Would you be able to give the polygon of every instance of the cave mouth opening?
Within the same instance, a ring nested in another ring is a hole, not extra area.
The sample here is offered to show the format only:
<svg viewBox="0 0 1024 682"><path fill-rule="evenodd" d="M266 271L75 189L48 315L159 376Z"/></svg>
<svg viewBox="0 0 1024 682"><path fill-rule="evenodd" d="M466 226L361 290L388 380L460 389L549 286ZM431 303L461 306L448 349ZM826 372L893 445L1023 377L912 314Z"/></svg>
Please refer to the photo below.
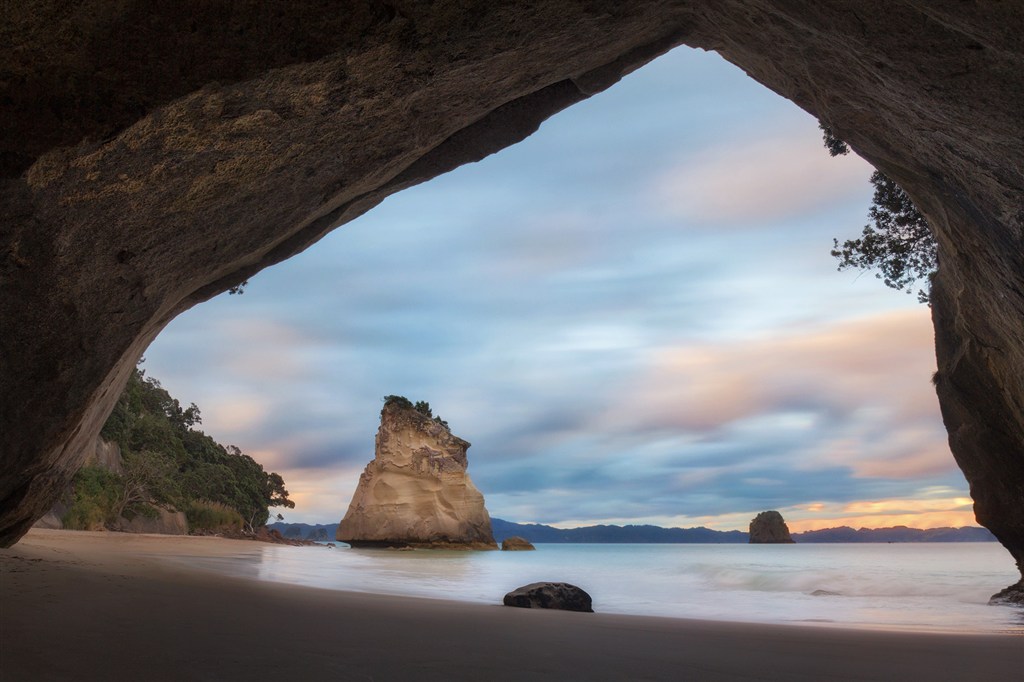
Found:
<svg viewBox="0 0 1024 682"><path fill-rule="evenodd" d="M322 521L341 516L372 446L380 398L393 392L427 400L472 443L473 474L495 516L548 523L645 523L742 529L761 508L781 508L795 530L841 525L974 525L963 477L951 458L929 378L935 367L928 310L872 280L837 273L828 252L831 238L860 232L870 199L869 166L858 158L829 158L814 119L714 54L680 46L607 90L558 114L522 143L396 195L309 250L253 278L244 296L221 296L178 317L146 352L146 369L179 396L202 405L206 429L283 474L299 506L292 520ZM561 502L544 509L521 500L529 491ZM574 491L573 478L589 481Z"/></svg>

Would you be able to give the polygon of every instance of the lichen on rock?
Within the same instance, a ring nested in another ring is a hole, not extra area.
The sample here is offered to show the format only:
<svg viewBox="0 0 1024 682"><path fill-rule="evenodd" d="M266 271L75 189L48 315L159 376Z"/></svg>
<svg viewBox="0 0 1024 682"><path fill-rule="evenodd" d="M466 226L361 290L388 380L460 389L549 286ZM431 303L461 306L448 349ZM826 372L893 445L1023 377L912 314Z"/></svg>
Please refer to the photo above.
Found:
<svg viewBox="0 0 1024 682"><path fill-rule="evenodd" d="M347 512L337 530L336 538L355 547L403 547L469 549L497 549L483 496L472 482L466 470L468 463L466 453L470 443L454 435L440 419L436 420L399 401L387 401L381 413L381 422L376 438L375 456L363 472Z"/></svg>

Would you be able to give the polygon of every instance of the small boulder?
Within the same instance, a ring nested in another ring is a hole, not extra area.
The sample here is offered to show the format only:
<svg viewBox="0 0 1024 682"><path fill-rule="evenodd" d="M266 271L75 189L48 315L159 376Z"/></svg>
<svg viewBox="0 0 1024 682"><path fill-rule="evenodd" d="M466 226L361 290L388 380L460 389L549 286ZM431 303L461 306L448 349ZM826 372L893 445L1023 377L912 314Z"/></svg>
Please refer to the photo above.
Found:
<svg viewBox="0 0 1024 682"><path fill-rule="evenodd" d="M543 582L530 584L516 589L506 594L503 600L505 606L528 608L555 609L593 613L592 600L590 595L579 587L567 583L555 582Z"/></svg>
<svg viewBox="0 0 1024 682"><path fill-rule="evenodd" d="M535 550L535 547L527 540L519 536L512 536L502 540L501 547L501 551L526 551Z"/></svg>
<svg viewBox="0 0 1024 682"><path fill-rule="evenodd" d="M772 510L759 513L750 523L749 530L749 544L789 544L794 543L789 530L781 514L777 511Z"/></svg>

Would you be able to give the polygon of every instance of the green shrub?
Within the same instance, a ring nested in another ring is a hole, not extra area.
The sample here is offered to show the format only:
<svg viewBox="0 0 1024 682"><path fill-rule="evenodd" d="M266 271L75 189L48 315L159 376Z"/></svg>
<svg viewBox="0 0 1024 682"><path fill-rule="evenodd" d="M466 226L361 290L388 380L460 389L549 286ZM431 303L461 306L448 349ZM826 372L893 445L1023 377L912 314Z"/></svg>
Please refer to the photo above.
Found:
<svg viewBox="0 0 1024 682"><path fill-rule="evenodd" d="M414 407L412 402L404 396L396 395L392 395L384 396L384 408L391 404L395 404L404 409L410 409Z"/></svg>
<svg viewBox="0 0 1024 682"><path fill-rule="evenodd" d="M73 491L73 502L62 519L65 528L80 530L96 530L115 520L117 507L123 486L121 477L102 467L86 466L77 473L72 481Z"/></svg>
<svg viewBox="0 0 1024 682"><path fill-rule="evenodd" d="M191 533L202 532L208 532L241 531L244 525L243 519L237 510L225 504L206 500L194 500L186 507L185 511Z"/></svg>
<svg viewBox="0 0 1024 682"><path fill-rule="evenodd" d="M201 423L200 409L193 403L185 409L159 382L136 367L102 431L104 438L119 443L123 459L123 474L117 479L120 486L114 510L130 519L139 514L147 517L158 512L151 505L171 506L188 512L194 501L200 501L189 520L198 532L236 526L242 518L242 527L252 530L267 521L270 507L294 507L280 475L267 470L235 446L223 446L195 426ZM70 519L76 527L91 527L112 521L109 500L83 500ZM211 513L208 506L212 501L234 510L234 514Z"/></svg>

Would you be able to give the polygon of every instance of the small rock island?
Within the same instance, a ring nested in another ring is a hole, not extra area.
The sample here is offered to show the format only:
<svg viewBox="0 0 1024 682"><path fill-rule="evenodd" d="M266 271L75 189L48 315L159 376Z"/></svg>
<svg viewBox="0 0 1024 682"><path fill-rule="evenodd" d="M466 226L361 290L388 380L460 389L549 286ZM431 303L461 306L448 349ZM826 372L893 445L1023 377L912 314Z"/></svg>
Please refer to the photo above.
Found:
<svg viewBox="0 0 1024 682"><path fill-rule="evenodd" d="M444 421L432 415L428 403L420 402L415 405L402 396L388 396L381 412L381 422L376 438L375 456L363 472L347 512L337 530L336 539L356 547L395 547L497 550L483 496L466 473L468 442L453 435Z"/></svg>
<svg viewBox="0 0 1024 682"><path fill-rule="evenodd" d="M785 522L780 512L772 510L759 513L751 522L749 528L749 544L791 544L795 543Z"/></svg>
<svg viewBox="0 0 1024 682"><path fill-rule="evenodd" d="M502 540L501 545L501 551L532 551L536 549L534 545L524 538L520 536L511 536Z"/></svg>

